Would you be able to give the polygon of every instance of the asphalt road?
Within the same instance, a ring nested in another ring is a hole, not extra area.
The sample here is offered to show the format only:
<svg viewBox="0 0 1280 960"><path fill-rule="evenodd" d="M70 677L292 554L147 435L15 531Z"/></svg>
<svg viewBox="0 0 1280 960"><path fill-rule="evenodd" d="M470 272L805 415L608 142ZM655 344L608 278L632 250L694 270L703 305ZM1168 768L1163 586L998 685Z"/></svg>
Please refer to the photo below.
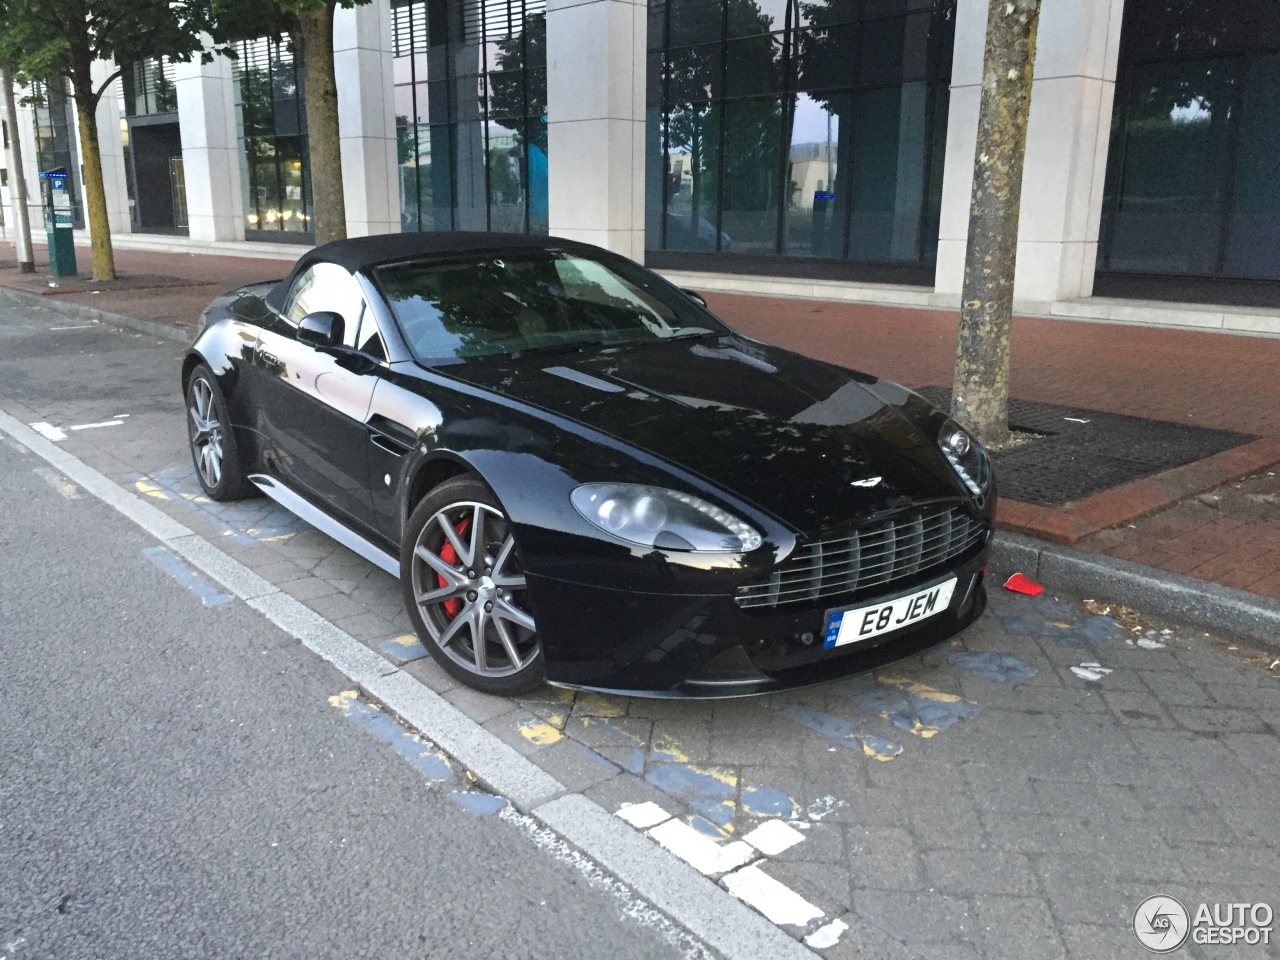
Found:
<svg viewBox="0 0 1280 960"><path fill-rule="evenodd" d="M794 938L826 928L822 957L900 960L995 958L1097 960L1146 956L1133 931L1135 910L1150 895L1176 896L1188 905L1267 902L1280 911L1280 684L1265 669L1276 654L1125 611L1049 592L1035 600L993 589L990 611L958 640L879 673L785 696L702 704L543 691L518 700L483 696L451 682L410 635L396 581L261 498L224 506L202 499L190 467L177 374L180 345L68 319L45 307L0 308L0 410L63 435L56 445L184 525L427 687L566 786L608 810L650 800L723 850L762 825L790 826L803 840L759 860L759 871L801 901L778 925ZM211 585L185 580L142 533L86 494L76 501L55 471L0 440L0 852L0 958L227 956L661 956L675 948L656 928L618 919L630 906L529 844L509 818L468 814L455 793L476 804L474 787L359 701L343 698L341 676ZM1175 955L1205 960L1280 956L1275 943L1228 946L1189 943Z"/></svg>
<svg viewBox="0 0 1280 960"><path fill-rule="evenodd" d="M155 542L96 499L51 481L40 460L0 443L0 646L4 666L0 720L0 956L9 960L250 957L647 958L683 955L658 929L622 916L627 904L544 852L500 816L467 812L489 799L423 744L412 745L417 765L351 715L341 676L239 602L169 572L183 569L154 551Z"/></svg>

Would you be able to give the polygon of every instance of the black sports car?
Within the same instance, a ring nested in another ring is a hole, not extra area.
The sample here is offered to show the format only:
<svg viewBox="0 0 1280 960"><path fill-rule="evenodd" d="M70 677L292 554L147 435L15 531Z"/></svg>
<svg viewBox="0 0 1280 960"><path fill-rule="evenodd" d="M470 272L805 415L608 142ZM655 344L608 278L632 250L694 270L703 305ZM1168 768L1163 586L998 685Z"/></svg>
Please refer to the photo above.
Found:
<svg viewBox="0 0 1280 960"><path fill-rule="evenodd" d="M407 234L336 241L302 256L284 281L243 287L211 303L182 368L191 449L202 486L217 501L261 491L402 580L407 611L428 650L450 674L483 691L517 694L543 682L661 696L730 696L819 682L894 661L952 636L980 616L995 497L989 458L947 415L898 385L803 357L735 333L710 313L699 297L606 250L565 240L482 234Z"/></svg>

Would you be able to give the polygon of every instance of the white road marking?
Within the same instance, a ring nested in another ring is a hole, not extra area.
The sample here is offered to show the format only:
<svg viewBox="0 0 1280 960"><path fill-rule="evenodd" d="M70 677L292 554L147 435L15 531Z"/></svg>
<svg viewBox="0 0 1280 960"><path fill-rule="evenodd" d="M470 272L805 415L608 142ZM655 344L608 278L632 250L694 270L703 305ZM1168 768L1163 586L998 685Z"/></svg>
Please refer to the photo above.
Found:
<svg viewBox="0 0 1280 960"><path fill-rule="evenodd" d="M645 830L671 818L671 814L667 813L662 807L652 801L636 804L625 804L617 812L617 816L638 829Z"/></svg>
<svg viewBox="0 0 1280 960"><path fill-rule="evenodd" d="M830 795L816 799L808 805L807 812L809 819L816 822L821 820L842 808L848 806L846 802Z"/></svg>
<svg viewBox="0 0 1280 960"><path fill-rule="evenodd" d="M1106 668L1095 662L1088 662L1077 666L1073 666L1069 669L1077 676L1088 681L1099 681L1106 675L1114 671L1110 668Z"/></svg>
<svg viewBox="0 0 1280 960"><path fill-rule="evenodd" d="M849 929L847 924L841 920L837 919L821 927L813 933L803 939L804 944L816 950L825 949L836 945L839 941L841 935Z"/></svg>
<svg viewBox="0 0 1280 960"><path fill-rule="evenodd" d="M704 875L711 876L725 873L749 862L755 855L755 849L741 840L721 845L699 832L683 821L671 819L648 831L649 835L661 845Z"/></svg>
<svg viewBox="0 0 1280 960"><path fill-rule="evenodd" d="M37 422L28 425L34 430L42 436L51 441L58 442L66 439L66 433L62 430L46 422Z"/></svg>
<svg viewBox="0 0 1280 960"><path fill-rule="evenodd" d="M805 839L804 835L780 819L767 820L745 835L742 839L766 856L776 856Z"/></svg>
<svg viewBox="0 0 1280 960"><path fill-rule="evenodd" d="M114 419L108 421L78 425L73 425L68 429L75 431L123 425L123 421L118 419Z"/></svg>
<svg viewBox="0 0 1280 960"><path fill-rule="evenodd" d="M805 927L810 922L823 916L823 911L784 885L765 874L758 866L753 864L742 868L724 877L723 882L731 894L756 909L775 924Z"/></svg>
<svg viewBox="0 0 1280 960"><path fill-rule="evenodd" d="M557 780L437 694L298 601L271 585L267 595L247 596L262 588L263 579L206 541L179 522L0 409L0 430L159 540L342 672L346 677L477 775L486 786L520 806L667 914L727 960L812 960L812 954L799 942L742 905L724 896L724 890L642 837L580 793L570 793Z"/></svg>
<svg viewBox="0 0 1280 960"><path fill-rule="evenodd" d="M47 328L51 331L61 331L72 330L89 329L94 327L98 324L92 323L87 324L58 326L54 326Z"/></svg>

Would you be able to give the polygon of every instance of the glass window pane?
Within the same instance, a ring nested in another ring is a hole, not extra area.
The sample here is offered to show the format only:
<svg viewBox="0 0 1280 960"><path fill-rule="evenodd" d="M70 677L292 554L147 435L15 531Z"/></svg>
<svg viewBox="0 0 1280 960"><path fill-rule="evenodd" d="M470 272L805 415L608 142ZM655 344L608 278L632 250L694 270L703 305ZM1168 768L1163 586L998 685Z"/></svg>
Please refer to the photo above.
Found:
<svg viewBox="0 0 1280 960"><path fill-rule="evenodd" d="M1110 268L1162 273L1216 273L1223 182L1233 113L1237 110L1238 87L1234 61L1218 59L1145 65L1136 69L1120 139L1124 142L1119 187L1111 227Z"/></svg>
<svg viewBox="0 0 1280 960"><path fill-rule="evenodd" d="M1276 176L1280 155L1280 101L1276 98L1280 88L1280 53L1255 60L1246 80L1246 96L1241 113L1239 154L1235 174L1235 193L1222 272L1230 276L1280 279L1280 176Z"/></svg>
<svg viewBox="0 0 1280 960"><path fill-rule="evenodd" d="M667 87L665 95L669 104L692 103L718 98L723 95L721 66L724 46L717 43L696 47L677 48L670 51L667 58Z"/></svg>
<svg viewBox="0 0 1280 960"><path fill-rule="evenodd" d="M800 89L813 90L848 87L854 85L857 60L853 53L858 47L859 27L856 23L821 27L800 31L798 37L797 84Z"/></svg>
<svg viewBox="0 0 1280 960"><path fill-rule="evenodd" d="M783 43L782 34L774 34L729 41L725 47L725 97L751 96L780 93L782 88L781 54Z"/></svg>
<svg viewBox="0 0 1280 960"><path fill-rule="evenodd" d="M783 30L786 24L785 16L788 0L751 0L747 2L740 0L731 0L728 4L727 37L749 36Z"/></svg>
<svg viewBox="0 0 1280 960"><path fill-rule="evenodd" d="M851 94L840 94L830 97L801 93L796 96L791 131L788 185L789 192L783 252L796 256L815 257L843 257L845 212L849 201L846 166L842 159L850 151L851 141L847 129L842 133L841 116L849 113L852 101Z"/></svg>
<svg viewBox="0 0 1280 960"><path fill-rule="evenodd" d="M525 202L523 160L523 118L490 120L488 131L489 212L490 222L489 229L493 231L523 233L525 229Z"/></svg>
<svg viewBox="0 0 1280 960"><path fill-rule="evenodd" d="M921 231L926 199L930 134L927 121L928 87L924 84L909 84L902 87L860 91L855 105L857 130L852 153L854 179L848 256L855 259L877 261L915 261L920 259Z"/></svg>
<svg viewBox="0 0 1280 960"><path fill-rule="evenodd" d="M723 35L724 0L676 0L670 6L669 26L670 46L677 47L718 41Z"/></svg>
<svg viewBox="0 0 1280 960"><path fill-rule="evenodd" d="M780 176L781 101L775 98L729 101L724 106L723 163L721 190L721 216L722 249L727 242L734 252L775 253L777 243Z"/></svg>
<svg viewBox="0 0 1280 960"><path fill-rule="evenodd" d="M860 0L825 0L825 2L808 2L808 0L799 0L795 14L796 20L792 25L799 27L827 25L854 21L858 19Z"/></svg>
<svg viewBox="0 0 1280 960"><path fill-rule="evenodd" d="M716 159L718 155L719 110L707 103L672 107L666 118L668 136L667 159L667 212L665 226L666 242L664 249L714 251L718 247L717 212Z"/></svg>

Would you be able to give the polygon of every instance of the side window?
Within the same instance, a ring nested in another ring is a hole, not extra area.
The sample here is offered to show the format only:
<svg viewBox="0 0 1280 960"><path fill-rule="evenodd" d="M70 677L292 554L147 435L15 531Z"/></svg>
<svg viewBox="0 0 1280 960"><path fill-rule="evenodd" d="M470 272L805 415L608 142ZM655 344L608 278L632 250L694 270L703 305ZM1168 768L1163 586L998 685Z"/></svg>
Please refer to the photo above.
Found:
<svg viewBox="0 0 1280 960"><path fill-rule="evenodd" d="M362 319L356 344L358 350L380 360L386 360L387 356L383 340L371 309L366 308L363 312Z"/></svg>
<svg viewBox="0 0 1280 960"><path fill-rule="evenodd" d="M324 310L336 312L344 318L344 343L350 346L354 345L364 305L362 293L356 280L343 268L334 264L321 262L308 267L296 280L287 300L284 313L287 320L296 326L309 313Z"/></svg>

